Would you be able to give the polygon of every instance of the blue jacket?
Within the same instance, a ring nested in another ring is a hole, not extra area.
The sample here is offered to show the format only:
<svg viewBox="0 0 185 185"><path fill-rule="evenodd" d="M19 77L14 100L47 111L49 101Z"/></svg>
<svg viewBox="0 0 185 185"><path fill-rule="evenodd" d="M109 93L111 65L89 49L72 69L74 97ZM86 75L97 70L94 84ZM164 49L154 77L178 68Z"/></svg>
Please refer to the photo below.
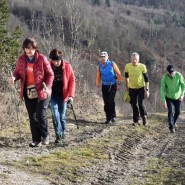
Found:
<svg viewBox="0 0 185 185"><path fill-rule="evenodd" d="M101 76L101 80L103 85L112 85L116 83L116 75L113 68L113 62L112 62L108 60L109 61L107 61L105 66L104 67L100 61L99 66Z"/></svg>

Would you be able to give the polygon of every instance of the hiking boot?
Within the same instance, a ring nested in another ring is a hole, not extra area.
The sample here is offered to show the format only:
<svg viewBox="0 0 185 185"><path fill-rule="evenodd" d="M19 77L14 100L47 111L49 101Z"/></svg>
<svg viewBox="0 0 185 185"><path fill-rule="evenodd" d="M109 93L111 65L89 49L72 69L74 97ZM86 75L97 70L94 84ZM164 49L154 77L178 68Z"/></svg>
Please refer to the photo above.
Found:
<svg viewBox="0 0 185 185"><path fill-rule="evenodd" d="M62 140L60 139L56 139L55 141L55 145L56 144L62 143Z"/></svg>
<svg viewBox="0 0 185 185"><path fill-rule="evenodd" d="M47 136L44 138L43 137L42 144L44 145L48 145L49 143L49 135Z"/></svg>
<svg viewBox="0 0 185 185"><path fill-rule="evenodd" d="M42 146L42 143L40 142L33 142L29 144L29 147L38 147Z"/></svg>
<svg viewBox="0 0 185 185"><path fill-rule="evenodd" d="M114 116L111 120L112 123L115 123L116 122L116 118Z"/></svg>
<svg viewBox="0 0 185 185"><path fill-rule="evenodd" d="M133 125L134 126L139 126L139 123L138 122L134 122Z"/></svg>
<svg viewBox="0 0 185 185"><path fill-rule="evenodd" d="M145 115L143 118L143 125L146 126L148 122L147 121L147 117Z"/></svg>
<svg viewBox="0 0 185 185"><path fill-rule="evenodd" d="M175 131L175 128L174 128L170 129L170 131L171 133L175 133L176 129Z"/></svg>
<svg viewBox="0 0 185 185"><path fill-rule="evenodd" d="M57 135L55 142L55 144L61 143L64 138L65 140L65 135L63 134L58 136Z"/></svg>
<svg viewBox="0 0 185 185"><path fill-rule="evenodd" d="M107 120L103 123L105 124L109 124L111 120Z"/></svg>
<svg viewBox="0 0 185 185"><path fill-rule="evenodd" d="M176 123L173 125L175 126L173 127L177 130L178 127Z"/></svg>

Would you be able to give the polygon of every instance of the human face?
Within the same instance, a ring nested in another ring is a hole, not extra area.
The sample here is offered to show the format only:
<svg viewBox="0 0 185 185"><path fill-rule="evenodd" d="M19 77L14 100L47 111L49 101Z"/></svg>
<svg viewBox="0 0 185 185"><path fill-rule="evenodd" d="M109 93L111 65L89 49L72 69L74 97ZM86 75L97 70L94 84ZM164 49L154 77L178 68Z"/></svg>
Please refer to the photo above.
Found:
<svg viewBox="0 0 185 185"><path fill-rule="evenodd" d="M139 57L137 56L133 56L131 57L131 61L133 65L133 66L137 66L139 62Z"/></svg>
<svg viewBox="0 0 185 185"><path fill-rule="evenodd" d="M175 73L175 71L171 73L168 72L168 74L172 79L174 77Z"/></svg>
<svg viewBox="0 0 185 185"><path fill-rule="evenodd" d="M28 57L28 58L32 59L33 58L36 51L36 49L31 46L29 46L23 50L25 51L25 52Z"/></svg>
<svg viewBox="0 0 185 185"><path fill-rule="evenodd" d="M105 56L100 56L100 60L104 63L108 60L108 56L107 55Z"/></svg>
<svg viewBox="0 0 185 185"><path fill-rule="evenodd" d="M61 60L52 60L52 62L55 67L59 67L61 64Z"/></svg>

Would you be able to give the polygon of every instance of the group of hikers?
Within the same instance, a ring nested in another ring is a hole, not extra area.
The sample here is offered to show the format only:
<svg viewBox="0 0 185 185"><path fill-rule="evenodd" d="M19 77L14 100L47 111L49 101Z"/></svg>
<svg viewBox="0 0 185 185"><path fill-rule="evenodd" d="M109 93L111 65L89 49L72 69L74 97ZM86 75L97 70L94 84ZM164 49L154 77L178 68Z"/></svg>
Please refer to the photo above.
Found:
<svg viewBox="0 0 185 185"><path fill-rule="evenodd" d="M142 122L145 127L148 124L146 108L144 104L144 99L149 97L149 79L146 66L138 61L141 59L138 53L135 52L131 54L131 62L125 65L124 74L126 88L126 92L129 96L129 102L131 105L133 113L133 125L137 127L140 123L140 118L142 118ZM104 110L106 115L106 119L105 124L114 123L116 115L115 112L115 100L116 91L120 89L120 85L122 81L120 71L116 64L110 60L107 52L103 51L100 55L100 62L98 63L96 77L96 88L98 94L100 87L100 80L102 83L102 94L104 102ZM184 79L181 73L175 71L173 65L168 65L166 69L168 71L163 76L161 80L160 92L161 98L165 108L168 108L168 116L169 128L171 133L175 133L176 129L176 122L180 114L181 110L181 104L183 100L185 91L185 84Z"/></svg>
<svg viewBox="0 0 185 185"><path fill-rule="evenodd" d="M52 49L49 54L50 62L48 61L47 57L39 52L37 42L32 38L26 38L23 42L22 46L24 53L19 58L9 83L12 85L16 83L16 81L21 80L21 86L20 97L24 99L29 118L32 137L32 142L28 145L31 147L37 147L42 145L48 145L50 140L48 126L48 121L46 111L49 103L52 111L52 120L56 138L55 143L60 143L65 136L66 124L66 114L67 104L73 102L75 91L75 78L73 69L68 61L64 60L62 51L58 49ZM124 72L126 88L126 92L128 92L130 99L129 101L133 111L133 125L138 126L141 117L144 125L147 125L147 113L144 103L144 99L149 97L149 80L146 66L138 61L141 59L138 53L135 52L131 54L131 63L126 64ZM122 82L121 72L115 62L109 60L108 54L105 50L100 53L100 60L97 67L96 76L96 90L98 94L101 87L104 104L104 109L106 117L105 125L116 122L115 99L116 91L120 90ZM185 85L183 76L179 72L175 71L172 65L168 65L167 68L167 73L161 78L161 87L160 89L162 101L164 102L164 106L168 108L169 129L173 133L175 132L176 122L181 110L181 103L183 99L185 90Z"/></svg>

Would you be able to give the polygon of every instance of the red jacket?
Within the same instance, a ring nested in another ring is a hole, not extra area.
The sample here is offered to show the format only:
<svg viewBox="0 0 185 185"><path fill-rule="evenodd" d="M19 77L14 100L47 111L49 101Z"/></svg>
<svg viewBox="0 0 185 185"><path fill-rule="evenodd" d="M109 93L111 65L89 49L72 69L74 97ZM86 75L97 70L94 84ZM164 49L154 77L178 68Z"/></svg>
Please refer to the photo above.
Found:
<svg viewBox="0 0 185 185"><path fill-rule="evenodd" d="M54 78L53 70L52 69L49 62L45 56L36 52L35 55L35 61L33 66L33 70L35 82L35 86L38 94L38 99L42 100L47 98L47 94L44 92L43 83L44 81L46 85L46 86L51 89ZM21 81L21 86L20 97L23 98L24 91L24 87L26 86L25 80L26 82L26 66L27 68L26 59L26 54L24 54L20 56L18 60L13 74L15 78L15 81L20 79Z"/></svg>
<svg viewBox="0 0 185 185"><path fill-rule="evenodd" d="M75 91L75 86L76 86L75 82L75 78L73 70L69 62L68 62L64 60L62 62L62 73L63 91L62 89L64 101L67 101L68 99L68 97L74 97ZM51 66L53 66L52 62L50 62Z"/></svg>

